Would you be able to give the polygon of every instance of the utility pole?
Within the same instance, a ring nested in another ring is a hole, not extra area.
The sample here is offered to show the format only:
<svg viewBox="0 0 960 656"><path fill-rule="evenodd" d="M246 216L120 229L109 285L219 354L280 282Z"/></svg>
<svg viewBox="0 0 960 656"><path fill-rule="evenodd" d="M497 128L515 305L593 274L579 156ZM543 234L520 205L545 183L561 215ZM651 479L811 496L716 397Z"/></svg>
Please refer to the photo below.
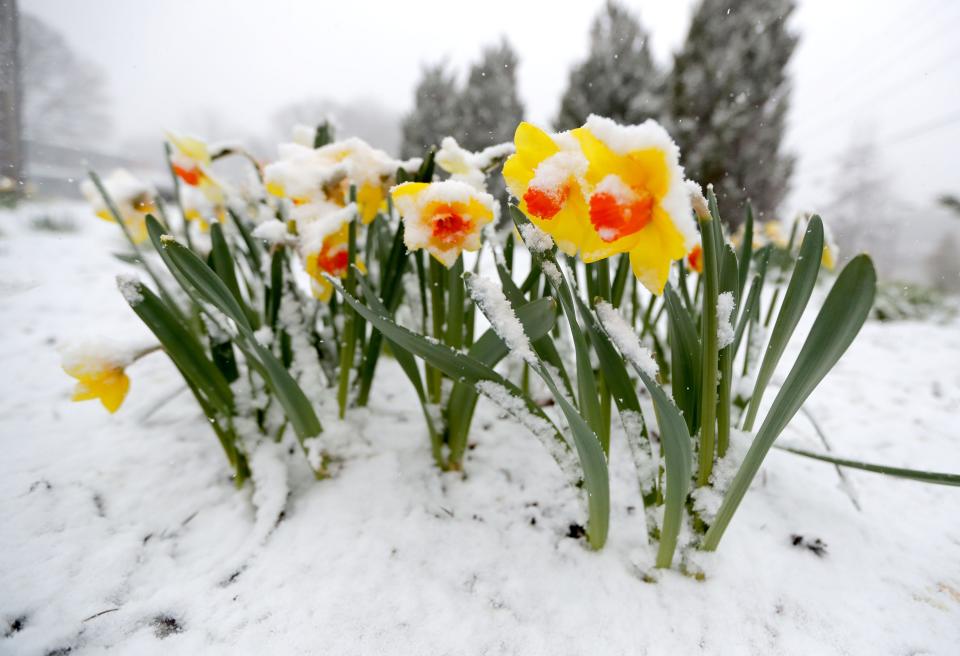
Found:
<svg viewBox="0 0 960 656"><path fill-rule="evenodd" d="M0 198L10 195L16 198L23 194L24 156L21 123L22 91L22 83L19 53L19 28L17 0L0 0Z"/></svg>

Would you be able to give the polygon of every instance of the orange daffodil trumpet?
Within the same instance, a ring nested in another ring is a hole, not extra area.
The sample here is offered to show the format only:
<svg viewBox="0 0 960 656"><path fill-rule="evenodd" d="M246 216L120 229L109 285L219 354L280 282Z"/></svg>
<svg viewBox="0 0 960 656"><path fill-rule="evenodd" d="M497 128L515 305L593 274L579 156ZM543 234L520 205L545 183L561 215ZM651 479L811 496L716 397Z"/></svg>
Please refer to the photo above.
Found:
<svg viewBox="0 0 960 656"><path fill-rule="evenodd" d="M490 194L478 190L466 182L454 180L440 182L428 183L407 182L391 188L392 199L404 222L404 241L408 250L426 249L434 258L448 268L452 267L463 251L476 251L481 247L481 229L495 218L495 201Z"/></svg>
<svg viewBox="0 0 960 656"><path fill-rule="evenodd" d="M104 407L111 413L115 413L122 403L129 389L130 381L124 370L130 362L130 358L117 355L81 349L65 355L62 365L65 372L77 380L72 397L72 401L81 401L99 399Z"/></svg>
<svg viewBox="0 0 960 656"><path fill-rule="evenodd" d="M122 221L135 244L141 243L148 237L145 219L147 214L157 214L156 193L151 186L137 179L126 169L117 169L102 180L105 191L113 201ZM98 217L106 221L113 222L114 218L106 201L101 195L93 181L85 180L80 185L80 190Z"/></svg>
<svg viewBox="0 0 960 656"><path fill-rule="evenodd" d="M591 115L584 126L568 132L551 135L528 123L521 123L515 134L516 153L505 162L503 174L510 192L518 199L520 208L534 224L551 235L561 250L570 255L577 253L588 264L620 253L629 253L632 268L639 281L656 295L662 292L672 262L687 255L699 240L691 212L691 200L685 184L677 146L662 127L652 120L633 126L620 125L609 119Z"/></svg>

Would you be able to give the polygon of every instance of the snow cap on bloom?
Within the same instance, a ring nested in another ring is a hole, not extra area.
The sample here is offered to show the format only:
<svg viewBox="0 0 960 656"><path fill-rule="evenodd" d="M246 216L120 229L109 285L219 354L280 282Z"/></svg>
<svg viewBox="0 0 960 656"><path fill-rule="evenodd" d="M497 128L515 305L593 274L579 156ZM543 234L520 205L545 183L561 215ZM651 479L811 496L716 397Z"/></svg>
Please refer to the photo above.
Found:
<svg viewBox="0 0 960 656"><path fill-rule="evenodd" d="M586 220L587 212L585 175L589 165L578 144L569 132L550 134L527 122L520 122L514 136L515 152L504 163L503 176L509 191L518 201L520 210L539 228L551 236L563 252L573 256L584 243L592 230Z"/></svg>
<svg viewBox="0 0 960 656"><path fill-rule="evenodd" d="M683 170L679 162L679 149L662 126L650 119L638 125L624 126L606 118L590 114L585 125L573 131L589 164L585 177L591 188L589 199L589 221L601 243L589 242L581 251L581 257L588 263L617 253L628 252L634 273L639 281L653 293L661 294L672 262L687 255L699 240L692 216L690 189L685 183Z"/></svg>
<svg viewBox="0 0 960 656"><path fill-rule="evenodd" d="M279 159L265 168L265 181L268 192L275 196L288 198L296 205L319 201L331 202L342 207L348 202L350 185L355 186L360 214L364 223L369 223L384 207L387 189L397 169L410 165L392 158L384 152L371 146L359 138L351 138L328 144L317 149L298 143L280 144Z"/></svg>
<svg viewBox="0 0 960 656"><path fill-rule="evenodd" d="M156 192L151 186L138 179L125 169L116 169L101 181L108 195L115 205L134 242L141 243L148 237L145 220L146 214L156 214ZM84 180L80 185L80 190L99 218L112 222L114 218L107 203L92 180Z"/></svg>
<svg viewBox="0 0 960 656"><path fill-rule="evenodd" d="M224 202L216 202L200 189L196 187L187 186L181 189L180 203L183 211L184 219L191 222L196 222L202 232L206 232L209 228L210 223L214 221L223 222L226 216L225 206Z"/></svg>
<svg viewBox="0 0 960 656"><path fill-rule="evenodd" d="M349 224L355 217L357 208L353 203L345 207L329 211L309 222L297 222L300 233L300 252L307 273L311 279L312 290L315 297L324 302L329 301L333 290L331 283L325 278L324 274L342 278L346 277L349 264ZM362 268L362 263L358 262L358 267Z"/></svg>
<svg viewBox="0 0 960 656"><path fill-rule="evenodd" d="M166 135L168 140L172 147L171 160L171 165L176 176L189 187L199 190L209 203L217 207L223 207L225 203L225 195L223 184L214 177L211 171L212 159L209 146L202 140L193 136L181 135L168 131Z"/></svg>
<svg viewBox="0 0 960 656"><path fill-rule="evenodd" d="M74 349L63 356L62 366L65 372L77 380L72 397L72 401L81 401L99 399L104 407L111 413L115 412L121 405L128 391L130 382L124 370L130 361L129 356L110 352L110 350L99 347L93 348L87 346Z"/></svg>
<svg viewBox="0 0 960 656"><path fill-rule="evenodd" d="M451 175L450 179L464 182L481 191L485 191L486 170L492 167L496 161L514 152L514 147L511 142L490 146L479 152L472 152L461 147L453 137L448 136L441 141L441 148L436 152L435 161L440 168Z"/></svg>
<svg viewBox="0 0 960 656"><path fill-rule="evenodd" d="M419 183L409 182L398 185L391 189L394 202L404 222L404 239L407 249L412 251L424 248L436 259L448 268L452 266L463 251L475 251L480 248L482 227L494 219L495 201L491 195L477 190L466 183L453 180L431 183Z"/></svg>

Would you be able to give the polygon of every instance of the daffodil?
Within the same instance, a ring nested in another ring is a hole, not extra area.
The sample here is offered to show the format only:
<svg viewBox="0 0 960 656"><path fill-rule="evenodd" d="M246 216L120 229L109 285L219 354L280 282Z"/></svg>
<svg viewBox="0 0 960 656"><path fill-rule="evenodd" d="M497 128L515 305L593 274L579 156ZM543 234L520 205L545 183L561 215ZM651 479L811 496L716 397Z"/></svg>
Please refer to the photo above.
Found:
<svg viewBox="0 0 960 656"><path fill-rule="evenodd" d="M300 236L300 250L306 272L310 276L312 289L314 296L324 302L330 301L333 287L324 274L340 278L346 277L349 264L349 225L356 215L356 207L351 204L344 208L338 208L308 221L302 217L298 224ZM357 261L357 267L364 271L363 262Z"/></svg>
<svg viewBox="0 0 960 656"><path fill-rule="evenodd" d="M343 207L349 201L349 190L352 185L356 188L356 200L363 223L369 223L384 209L387 189L398 167L410 167L413 162L400 162L356 137L328 144L315 149L300 143L281 144L278 160L265 168L265 182L267 191L274 196L290 199L295 206L323 200Z"/></svg>
<svg viewBox="0 0 960 656"><path fill-rule="evenodd" d="M152 187L136 178L126 169L117 169L101 181L105 190L114 204L133 241L138 244L148 237L145 219L147 214L156 214L156 194ZM84 180L80 186L81 192L91 205L96 215L105 221L114 222L114 217L107 202L91 180Z"/></svg>
<svg viewBox="0 0 960 656"><path fill-rule="evenodd" d="M66 357L62 367L66 373L77 380L72 397L72 401L81 401L99 399L103 405L110 413L114 413L121 405L129 389L130 381L124 370L127 363L126 359L93 354Z"/></svg>
<svg viewBox="0 0 960 656"><path fill-rule="evenodd" d="M189 186L199 190L210 203L217 207L223 207L225 203L225 195L222 183L215 178L211 171L212 159L208 145L198 138L168 132L167 137L173 148L173 152L171 156L171 165L177 177Z"/></svg>
<svg viewBox="0 0 960 656"><path fill-rule="evenodd" d="M211 201L209 197L196 187L187 187L182 189L180 201L183 212L183 216L185 220L197 223L201 232L207 232L212 221L223 222L226 217L225 204Z"/></svg>
<svg viewBox="0 0 960 656"><path fill-rule="evenodd" d="M535 225L552 236L560 249L568 255L574 255L587 240L592 229L589 224L585 174L589 165L576 140L570 133L550 134L527 122L521 122L515 133L515 153L505 161L503 174L508 190L518 199L519 207Z"/></svg>
<svg viewBox="0 0 960 656"><path fill-rule="evenodd" d="M679 160L679 150L664 129L656 121L648 120L639 125L624 126L592 114L583 127L572 131L589 163L585 176L589 189L589 223L593 230L587 232L581 246L581 256L587 263L627 251L636 278L654 294L661 294L672 262L686 256L698 241L697 230L692 218L691 201Z"/></svg>
<svg viewBox="0 0 960 656"><path fill-rule="evenodd" d="M434 258L450 269L464 250L475 251L480 248L480 235L482 227L494 219L495 201L491 195L477 190L468 184L460 181L449 180L435 183L418 183L408 182L393 187L391 191L394 203L404 222L404 241L408 250L426 249Z"/></svg>

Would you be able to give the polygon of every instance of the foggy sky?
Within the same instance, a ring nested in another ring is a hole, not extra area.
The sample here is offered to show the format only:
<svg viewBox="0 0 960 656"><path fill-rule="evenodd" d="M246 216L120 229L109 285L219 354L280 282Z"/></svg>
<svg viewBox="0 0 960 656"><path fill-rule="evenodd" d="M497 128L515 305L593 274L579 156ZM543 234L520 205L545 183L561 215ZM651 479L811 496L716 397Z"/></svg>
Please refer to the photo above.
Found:
<svg viewBox="0 0 960 656"><path fill-rule="evenodd" d="M355 0L347 2L295 2L291 0L166 0L159 2L124 0L20 0L21 11L38 16L63 33L74 50L102 66L107 75L118 139L104 148L113 149L126 137L160 136L165 128L197 132L214 126L233 131L236 138L267 132L276 109L308 96L343 100L368 99L401 114L412 106L413 88L424 62L447 61L461 76L482 47L506 34L520 54L519 86L529 120L546 125L554 116L571 64L586 56L589 21L603 1L562 3L489 0L481 4L438 0L398 2ZM898 195L921 207L943 192L960 192L960 39L960 3L955 0L902 0L882 2L840 0L801 0L792 24L802 37L792 64L794 89L787 145L801 158L787 210L815 208L822 204L840 170L835 161L857 134L874 138L882 156L882 167ZM692 0L628 1L651 32L654 55L665 64L685 37Z"/></svg>

